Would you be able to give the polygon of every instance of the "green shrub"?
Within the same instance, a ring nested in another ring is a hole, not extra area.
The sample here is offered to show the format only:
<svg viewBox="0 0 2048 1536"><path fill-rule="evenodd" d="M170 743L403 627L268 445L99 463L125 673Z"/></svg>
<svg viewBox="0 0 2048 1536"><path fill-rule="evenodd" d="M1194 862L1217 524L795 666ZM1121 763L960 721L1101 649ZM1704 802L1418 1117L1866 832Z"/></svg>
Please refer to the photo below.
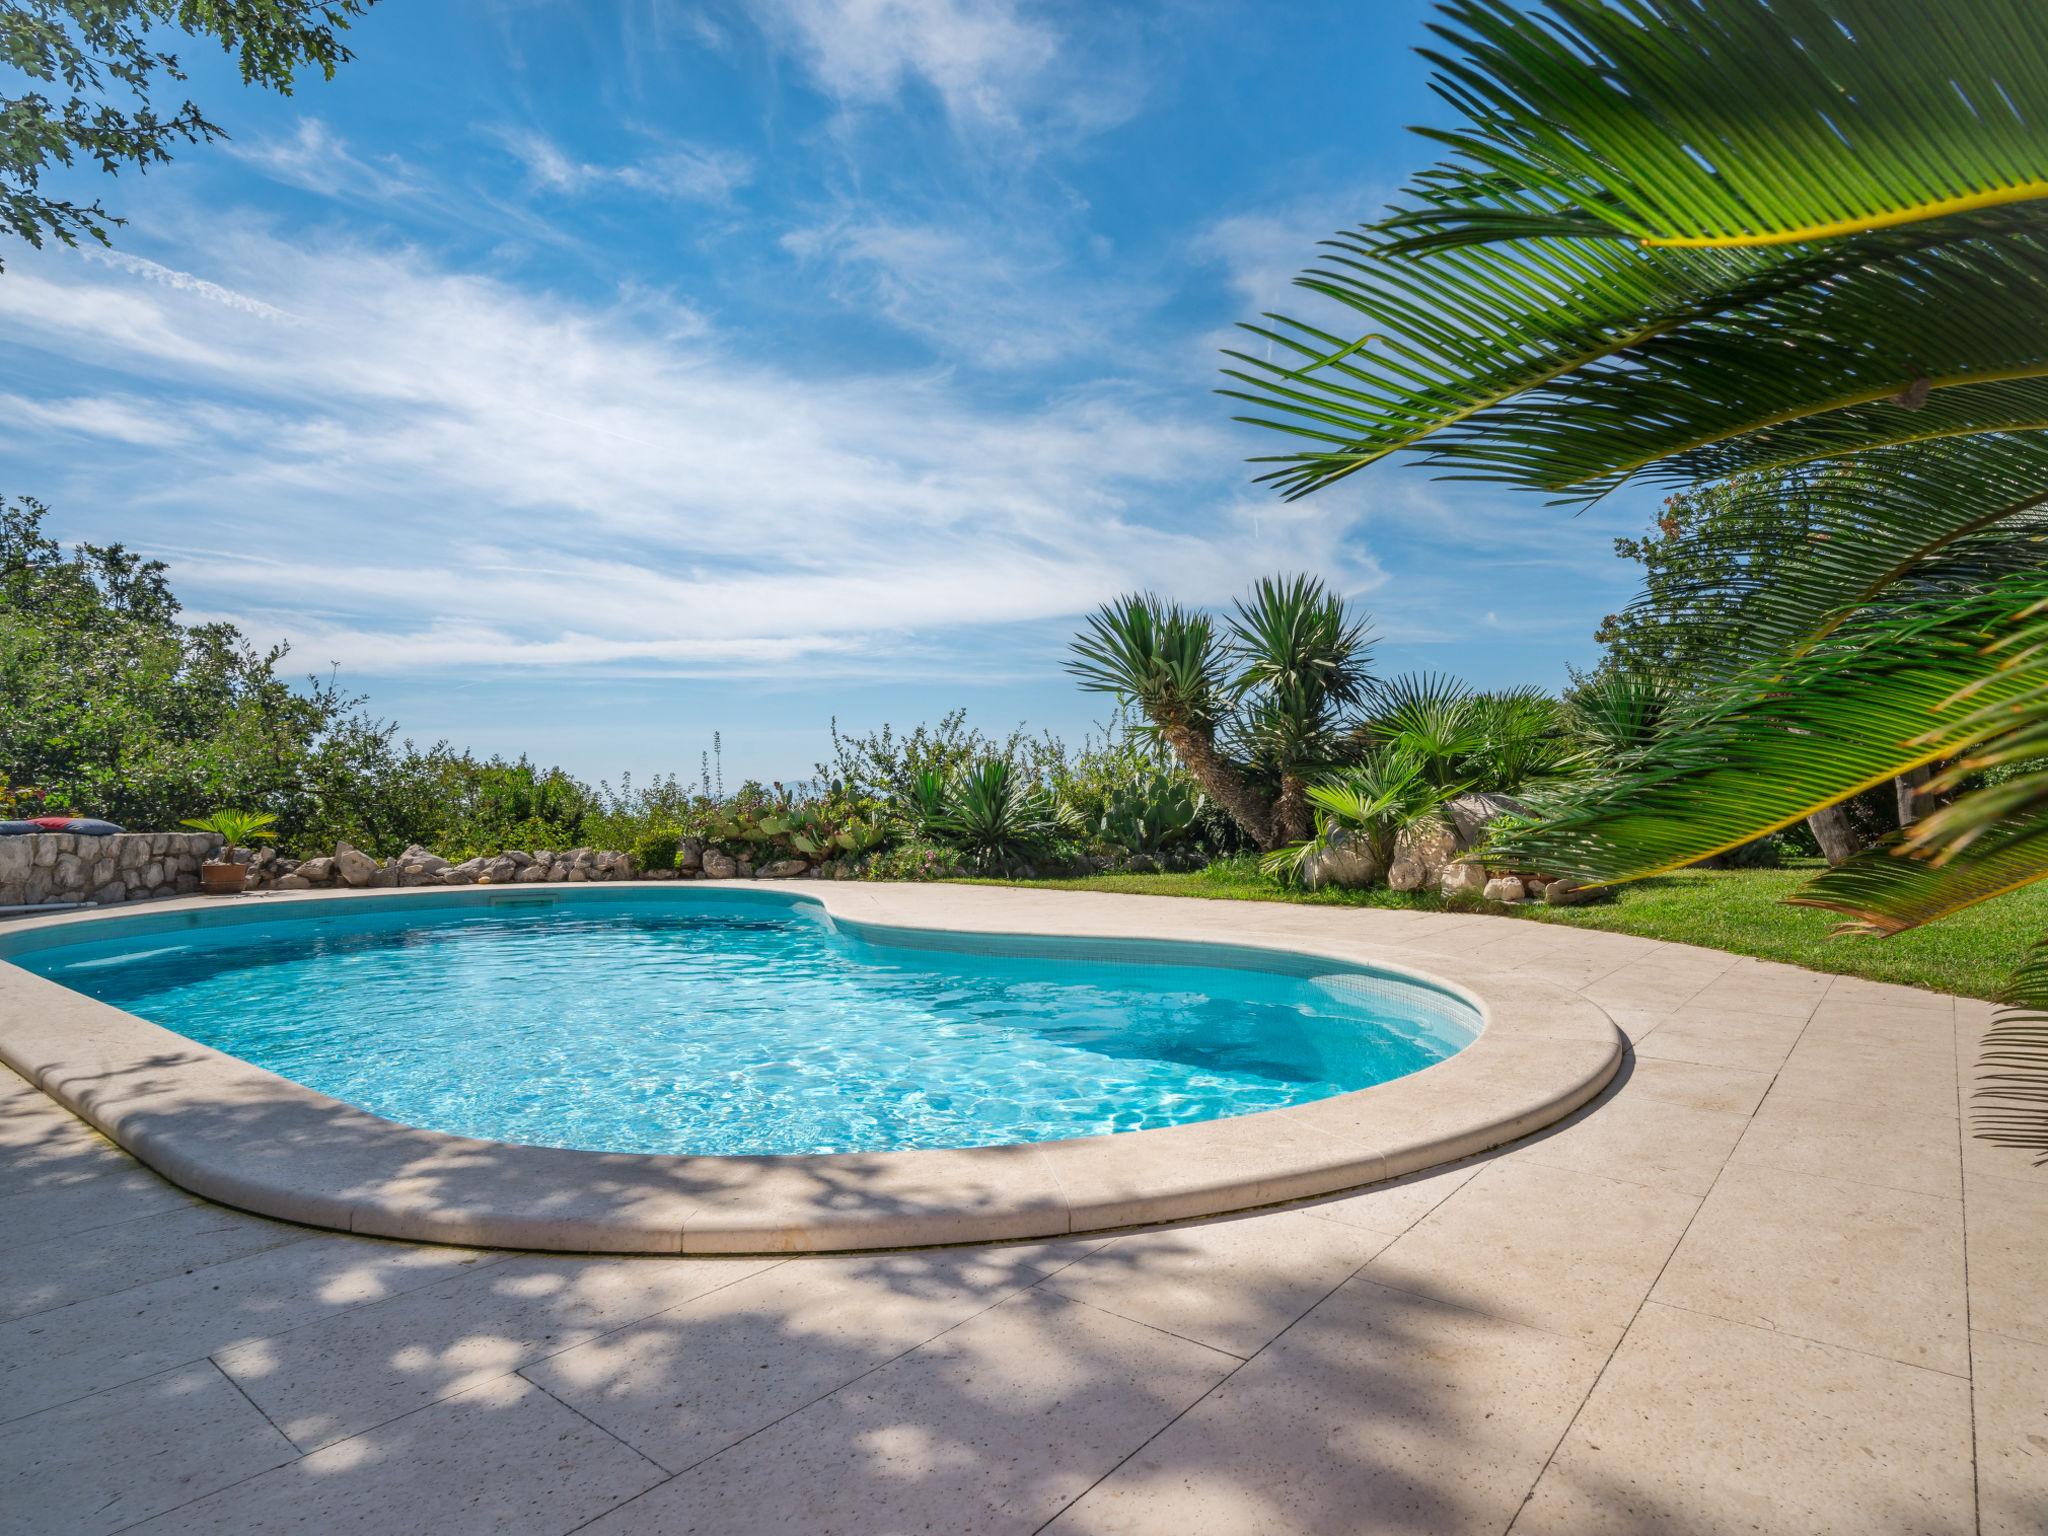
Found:
<svg viewBox="0 0 2048 1536"><path fill-rule="evenodd" d="M645 873L676 868L680 835L672 828L649 828L638 835L633 841L629 851L636 872Z"/></svg>
<svg viewBox="0 0 2048 1536"><path fill-rule="evenodd" d="M882 881L947 880L975 873L969 859L958 850L945 845L907 841L870 856L859 870L860 878Z"/></svg>

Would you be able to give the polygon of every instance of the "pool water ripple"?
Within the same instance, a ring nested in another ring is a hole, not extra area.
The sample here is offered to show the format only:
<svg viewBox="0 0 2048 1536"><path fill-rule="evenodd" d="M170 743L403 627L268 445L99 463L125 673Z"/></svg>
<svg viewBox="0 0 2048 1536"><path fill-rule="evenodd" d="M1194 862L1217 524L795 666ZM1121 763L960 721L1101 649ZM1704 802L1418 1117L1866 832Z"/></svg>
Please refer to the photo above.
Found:
<svg viewBox="0 0 2048 1536"><path fill-rule="evenodd" d="M1475 1037L1477 1013L1449 994L1339 962L1165 964L1110 942L1067 942L1026 954L881 944L840 928L809 902L724 900L674 891L627 900L351 911L49 947L14 963L324 1093L403 1123L489 1139L592 1150L713 1154L821 1153L1006 1144L1163 1127L1298 1104L1400 1077L1447 1057Z"/></svg>

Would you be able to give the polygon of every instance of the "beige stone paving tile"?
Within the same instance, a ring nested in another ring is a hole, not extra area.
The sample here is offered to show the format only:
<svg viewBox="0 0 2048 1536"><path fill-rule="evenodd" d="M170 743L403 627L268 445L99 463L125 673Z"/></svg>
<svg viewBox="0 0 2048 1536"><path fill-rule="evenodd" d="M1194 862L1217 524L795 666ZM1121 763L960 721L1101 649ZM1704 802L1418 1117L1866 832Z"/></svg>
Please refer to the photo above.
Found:
<svg viewBox="0 0 2048 1536"><path fill-rule="evenodd" d="M1924 1009L1824 1002L1809 1019L1803 1040L1817 1042L1837 1041L1876 1050L1891 1047L1933 1055L1954 1054L1955 1022L1942 1012Z"/></svg>
<svg viewBox="0 0 2048 1536"><path fill-rule="evenodd" d="M1741 957L1715 980L1713 995L1734 995L1754 999L1760 1010L1776 1005L1776 1010L1809 1009L1827 994L1836 978L1785 963Z"/></svg>
<svg viewBox="0 0 2048 1536"><path fill-rule="evenodd" d="M1944 1198L1762 1167L1728 1168L1707 1199L1651 1295L1659 1302L1963 1376L1969 1370L1965 1325L1962 1204Z"/></svg>
<svg viewBox="0 0 2048 1536"><path fill-rule="evenodd" d="M1968 1246L1971 1326L2048 1346L2048 1183L1970 1173L1965 1180L1965 1218Z"/></svg>
<svg viewBox="0 0 2048 1536"><path fill-rule="evenodd" d="M1670 1021L1673 1016L1670 1010L1637 1008L1616 1005L1603 1008L1610 1020L1634 1043Z"/></svg>
<svg viewBox="0 0 2048 1536"><path fill-rule="evenodd" d="M1410 1228L1486 1165L1491 1154L1425 1171L1298 1207L1306 1214L1395 1237Z"/></svg>
<svg viewBox="0 0 2048 1536"><path fill-rule="evenodd" d="M200 1361L0 1427L0 1536L50 1536L54 1533L112 1532L288 1462L299 1453L209 1362Z"/></svg>
<svg viewBox="0 0 2048 1536"><path fill-rule="evenodd" d="M1630 956L1589 952L1552 955L1536 955L1513 963L1514 973L1533 977L1559 985L1580 989L1594 984L1632 962Z"/></svg>
<svg viewBox="0 0 2048 1536"><path fill-rule="evenodd" d="M1850 1536L1966 1536L1973 1530L1968 1383L1944 1374L1661 1306L1652 1300L1619 1348L1513 1527L1517 1536L1775 1536L1826 1532Z"/></svg>
<svg viewBox="0 0 2048 1536"><path fill-rule="evenodd" d="M1591 1383L1606 1352L1591 1345L1359 1280L1352 1280L1049 1525L1048 1536L1374 1536L1473 1536L1504 1531Z"/></svg>
<svg viewBox="0 0 2048 1536"><path fill-rule="evenodd" d="M1979 1331L1972 1336L1973 1377L1978 1490L1982 1536L2037 1536L2048 1519L2048 1346Z"/></svg>
<svg viewBox="0 0 2048 1536"><path fill-rule="evenodd" d="M1633 1316L1701 1203L1698 1196L1618 1181L1571 1169L1503 1159L1489 1166L1375 1258L1362 1272L1366 1280L1479 1309L1502 1319L1614 1345Z"/></svg>
<svg viewBox="0 0 2048 1536"><path fill-rule="evenodd" d="M1741 998L1727 999L1710 991L1703 993L1671 1010L1667 1026L1705 1032L1724 1032L1737 1037L1795 1041L1803 1030L1813 1009L1807 1007L1799 1011L1759 1008L1752 1000Z"/></svg>
<svg viewBox="0 0 2048 1536"><path fill-rule="evenodd" d="M1624 1087L1502 1154L1507 1158L1584 1171L1619 1180L1703 1195L1710 1189L1748 1123L1748 1115L1699 1108L1631 1093Z"/></svg>
<svg viewBox="0 0 2048 1536"><path fill-rule="evenodd" d="M1962 1177L1955 1119L1939 1114L1919 1114L1852 1101L1821 1104L1775 1095L1762 1104L1730 1159L1729 1167L1768 1167L1902 1189L1953 1199L1962 1198Z"/></svg>
<svg viewBox="0 0 2048 1536"><path fill-rule="evenodd" d="M1654 1030L1632 1040L1637 1061L1670 1060L1774 1075L1790 1055L1801 1026L1795 1024L1790 1028L1733 1029L1714 1024L1701 1028L1698 1020L1674 1016Z"/></svg>
<svg viewBox="0 0 2048 1536"><path fill-rule="evenodd" d="M1289 1210L1122 1237L1044 1281L1044 1286L1070 1298L1241 1357L1249 1357L1372 1258L1389 1240L1383 1234Z"/></svg>
<svg viewBox="0 0 2048 1536"><path fill-rule="evenodd" d="M1659 1057L1638 1058L1630 1068L1623 1092L1703 1109L1752 1115L1771 1085L1773 1074Z"/></svg>
<svg viewBox="0 0 2048 1536"><path fill-rule="evenodd" d="M1895 984L1878 982L1852 976L1835 976L1824 1000L1831 1004L1861 1003L1894 1008L1913 1008L1953 1015L1953 999L1948 994Z"/></svg>
<svg viewBox="0 0 2048 1536"><path fill-rule="evenodd" d="M1666 969L1655 958L1633 962L1581 988L1586 998L1610 1010L1621 1008L1670 1013L1691 1001L1714 977L1711 971L1683 968Z"/></svg>
<svg viewBox="0 0 2048 1536"><path fill-rule="evenodd" d="M1771 1096L1807 1104L1853 1102L1912 1113L1957 1115L1957 1078L1952 1053L1910 1050L1888 1045L1861 1045L1836 1039L1824 1040L1803 1037L1779 1071Z"/></svg>
<svg viewBox="0 0 2048 1536"><path fill-rule="evenodd" d="M1965 1178L1988 1176L2033 1184L2048 1191L2048 1167L2035 1163L2033 1151L1986 1140L1977 1134L1971 1114L1970 1096L1974 1088L1974 1080L1966 1076L1959 1091L1963 1121L1961 1132L1962 1155Z"/></svg>
<svg viewBox="0 0 2048 1536"><path fill-rule="evenodd" d="M139 1536L254 1536L377 1536L403 1532L440 1536L562 1536L643 1491L663 1476L659 1469L517 1376L503 1377L134 1527Z"/></svg>
<svg viewBox="0 0 2048 1536"><path fill-rule="evenodd" d="M710 1259L680 1263L663 1259L521 1256L285 1332L215 1352L216 1363L301 1450L318 1449L641 1318L675 1307L767 1268L774 1260Z"/></svg>
<svg viewBox="0 0 2048 1536"><path fill-rule="evenodd" d="M999 1248L795 1260L526 1367L526 1376L671 1471L690 1467L1044 1278L1029 1257Z"/></svg>
<svg viewBox="0 0 2048 1536"><path fill-rule="evenodd" d="M0 1422L195 1360L238 1343L284 1331L335 1311L428 1284L465 1265L495 1263L499 1257L447 1248L392 1244L335 1236L309 1236L302 1241L0 1325Z"/></svg>
<svg viewBox="0 0 2048 1536"><path fill-rule="evenodd" d="M1047 1292L1033 1290L1004 1302L616 1511L591 1526L589 1536L734 1536L738 1533L943 1533L948 1536L1028 1535L1204 1395L1240 1363L1232 1357Z"/></svg>
<svg viewBox="0 0 2048 1536"><path fill-rule="evenodd" d="M105 1165L93 1174L0 1198L0 1231L6 1234L10 1244L43 1242L106 1227L152 1213L196 1206L195 1198L124 1156L118 1163Z"/></svg>
<svg viewBox="0 0 2048 1536"><path fill-rule="evenodd" d="M74 1115L22 1079L9 1075L17 1091L0 1099L0 1198L90 1177L126 1162L125 1154Z"/></svg>
<svg viewBox="0 0 2048 1536"><path fill-rule="evenodd" d="M113 1293L304 1239L305 1229L250 1216L207 1203L191 1203L78 1234L8 1248L0 1264L0 1320L11 1319Z"/></svg>

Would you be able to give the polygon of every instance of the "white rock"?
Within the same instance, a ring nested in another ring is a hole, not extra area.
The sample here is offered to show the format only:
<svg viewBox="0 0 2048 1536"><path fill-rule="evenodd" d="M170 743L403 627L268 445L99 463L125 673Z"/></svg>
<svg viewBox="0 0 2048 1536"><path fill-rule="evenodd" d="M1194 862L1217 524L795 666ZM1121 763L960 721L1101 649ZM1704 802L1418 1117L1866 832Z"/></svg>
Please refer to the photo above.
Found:
<svg viewBox="0 0 2048 1536"><path fill-rule="evenodd" d="M345 884L352 887L366 887L380 874L377 861L346 843L339 843L333 859L333 869L336 876Z"/></svg>
<svg viewBox="0 0 2048 1536"><path fill-rule="evenodd" d="M1325 845L1308 860L1302 869L1303 882L1310 890L1329 886L1356 888L1370 885L1380 874L1380 865L1362 839L1356 838L1340 828L1330 833Z"/></svg>
<svg viewBox="0 0 2048 1536"><path fill-rule="evenodd" d="M1484 888L1484 894L1487 899L1503 903L1515 903L1525 899L1525 889L1521 880L1513 875L1504 875L1488 880Z"/></svg>
<svg viewBox="0 0 2048 1536"><path fill-rule="evenodd" d="M802 875L808 867L807 862L800 858L787 858L773 861L762 866L756 872L756 877L763 879L781 879L792 878Z"/></svg>
<svg viewBox="0 0 2048 1536"><path fill-rule="evenodd" d="M1446 865L1440 877L1440 891L1447 897L1460 892L1483 890L1487 883L1487 877L1483 866L1475 862L1459 860Z"/></svg>
<svg viewBox="0 0 2048 1536"><path fill-rule="evenodd" d="M1410 857L1401 857L1396 859L1387 871L1387 882L1391 890L1403 892L1419 890L1427 883L1427 871L1422 863Z"/></svg>

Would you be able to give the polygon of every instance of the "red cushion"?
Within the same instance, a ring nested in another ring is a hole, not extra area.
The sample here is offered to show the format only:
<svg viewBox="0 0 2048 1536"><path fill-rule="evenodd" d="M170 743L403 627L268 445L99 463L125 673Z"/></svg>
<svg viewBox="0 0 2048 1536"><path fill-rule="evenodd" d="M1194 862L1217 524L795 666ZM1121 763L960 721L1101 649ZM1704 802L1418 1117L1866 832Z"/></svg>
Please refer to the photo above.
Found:
<svg viewBox="0 0 2048 1536"><path fill-rule="evenodd" d="M51 816L45 817L30 818L34 824L46 830L53 831L64 831L75 818L68 816Z"/></svg>

